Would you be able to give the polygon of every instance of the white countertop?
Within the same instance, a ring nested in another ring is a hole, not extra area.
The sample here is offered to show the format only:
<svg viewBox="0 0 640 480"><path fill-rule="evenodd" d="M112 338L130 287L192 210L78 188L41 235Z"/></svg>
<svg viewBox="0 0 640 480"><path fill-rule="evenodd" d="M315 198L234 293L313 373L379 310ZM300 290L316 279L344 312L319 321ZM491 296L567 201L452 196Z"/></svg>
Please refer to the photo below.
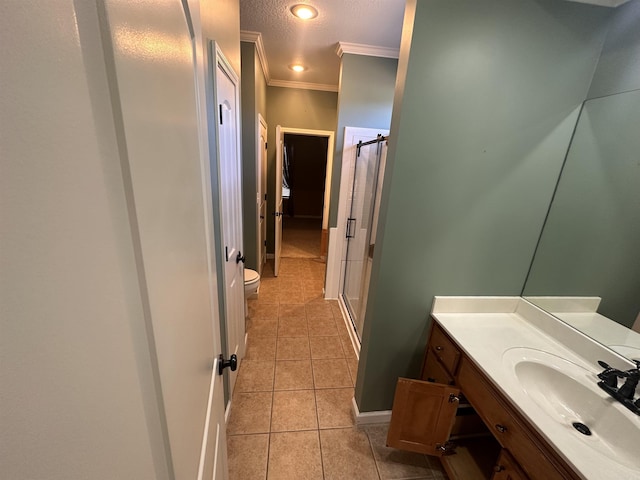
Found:
<svg viewBox="0 0 640 480"><path fill-rule="evenodd" d="M556 420L547 414L530 398L505 365L503 358L504 352L515 347L522 347L540 350L562 358L592 372L594 386L598 380L596 376L602 369L596 362L602 360L617 368L624 370L632 368L633 364L581 333L519 297L436 297L431 314L443 328L525 417L529 419L539 432L579 475L585 479L640 480L640 451L637 465L629 466L611 462L606 452L591 448L585 444L591 438L579 435L571 426ZM618 409L640 428L640 418L612 399L610 407ZM609 399L608 395L602 390L602 398Z"/></svg>

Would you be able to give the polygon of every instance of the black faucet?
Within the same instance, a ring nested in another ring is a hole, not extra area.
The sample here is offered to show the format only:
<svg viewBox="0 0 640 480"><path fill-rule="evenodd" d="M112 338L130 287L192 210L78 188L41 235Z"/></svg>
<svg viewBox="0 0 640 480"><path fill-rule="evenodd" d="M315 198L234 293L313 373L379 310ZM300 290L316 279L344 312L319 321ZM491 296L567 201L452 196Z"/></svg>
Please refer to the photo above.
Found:
<svg viewBox="0 0 640 480"><path fill-rule="evenodd" d="M640 380L640 361L634 360L637 368L626 371L622 371L614 368L602 361L598 361L599 365L606 369L597 376L602 381L598 382L598 386L607 392L611 396L617 400L634 413L640 416L640 397L634 403L634 397L637 386ZM626 378L624 384L618 388L618 378Z"/></svg>

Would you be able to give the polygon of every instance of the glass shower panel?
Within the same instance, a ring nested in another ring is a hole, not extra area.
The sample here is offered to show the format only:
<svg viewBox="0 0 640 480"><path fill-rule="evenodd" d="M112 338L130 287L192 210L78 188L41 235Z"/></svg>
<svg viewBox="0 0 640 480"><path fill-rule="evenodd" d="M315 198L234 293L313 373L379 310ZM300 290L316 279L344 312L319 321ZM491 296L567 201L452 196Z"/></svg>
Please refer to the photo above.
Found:
<svg viewBox="0 0 640 480"><path fill-rule="evenodd" d="M366 289L373 247L371 243L372 225L380 162L381 142L376 142L369 145L364 145L359 148L356 157L351 195L351 205L349 217L347 221L347 244L342 296L345 305L349 313L357 335L361 340L364 315Z"/></svg>

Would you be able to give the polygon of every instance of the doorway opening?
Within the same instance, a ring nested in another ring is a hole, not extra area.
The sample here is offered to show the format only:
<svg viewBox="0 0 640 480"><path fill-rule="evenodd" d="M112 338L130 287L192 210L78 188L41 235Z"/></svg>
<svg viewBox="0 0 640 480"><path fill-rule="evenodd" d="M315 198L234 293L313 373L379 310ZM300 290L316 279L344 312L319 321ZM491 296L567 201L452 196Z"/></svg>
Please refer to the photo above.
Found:
<svg viewBox="0 0 640 480"><path fill-rule="evenodd" d="M283 235L282 256L294 258L318 258L323 256L321 251L322 227L322 222L327 163L328 137L286 133L284 137L283 160Z"/></svg>
<svg viewBox="0 0 640 480"><path fill-rule="evenodd" d="M275 233L274 276L279 276L280 257L318 258L325 262L328 248L328 222L334 142L334 131L329 131L288 128L277 125L276 130L277 145L276 154L275 205ZM285 223L287 228L287 247L290 251L282 252L283 244L283 227Z"/></svg>

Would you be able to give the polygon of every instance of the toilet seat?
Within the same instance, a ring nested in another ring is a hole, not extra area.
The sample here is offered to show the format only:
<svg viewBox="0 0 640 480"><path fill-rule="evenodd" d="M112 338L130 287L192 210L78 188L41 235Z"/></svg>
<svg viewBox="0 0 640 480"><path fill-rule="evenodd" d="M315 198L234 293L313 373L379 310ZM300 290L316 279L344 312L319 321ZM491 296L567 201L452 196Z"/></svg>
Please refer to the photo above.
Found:
<svg viewBox="0 0 640 480"><path fill-rule="evenodd" d="M244 268L244 285L247 286L254 284L259 282L260 278L259 274L256 271L249 269Z"/></svg>

